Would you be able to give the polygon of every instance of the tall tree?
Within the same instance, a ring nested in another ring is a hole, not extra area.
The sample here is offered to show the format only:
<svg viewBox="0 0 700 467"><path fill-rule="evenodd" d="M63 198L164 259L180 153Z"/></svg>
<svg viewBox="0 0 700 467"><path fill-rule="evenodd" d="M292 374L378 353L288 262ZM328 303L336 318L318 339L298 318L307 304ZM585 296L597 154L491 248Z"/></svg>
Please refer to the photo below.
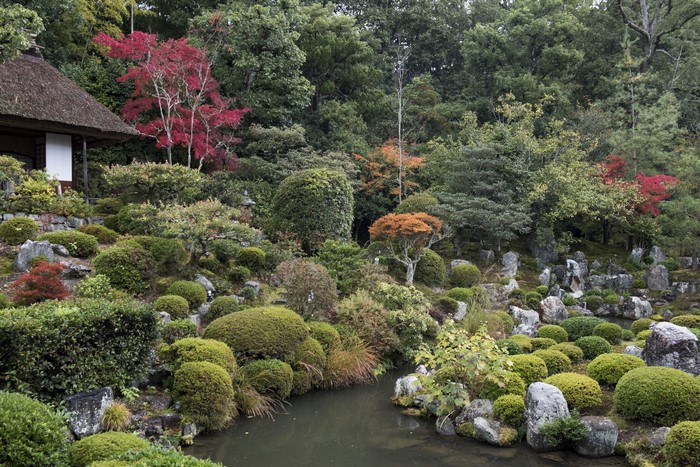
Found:
<svg viewBox="0 0 700 467"><path fill-rule="evenodd" d="M29 48L31 36L40 33L43 29L43 22L35 12L20 5L13 5L6 7L0 6L0 63L13 59Z"/></svg>

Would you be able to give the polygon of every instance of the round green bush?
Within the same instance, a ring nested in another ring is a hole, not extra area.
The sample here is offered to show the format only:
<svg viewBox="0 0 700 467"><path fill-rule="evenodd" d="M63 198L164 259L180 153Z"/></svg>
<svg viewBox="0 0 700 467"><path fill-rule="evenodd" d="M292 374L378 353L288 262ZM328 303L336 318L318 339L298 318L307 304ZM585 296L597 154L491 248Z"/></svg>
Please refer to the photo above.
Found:
<svg viewBox="0 0 700 467"><path fill-rule="evenodd" d="M509 355L518 355L523 353L523 349L518 343L517 341L510 339L500 339L495 342L500 348L505 348Z"/></svg>
<svg viewBox="0 0 700 467"><path fill-rule="evenodd" d="M617 294L613 292L608 294L603 298L604 303L608 305L618 305L619 303L619 298Z"/></svg>
<svg viewBox="0 0 700 467"><path fill-rule="evenodd" d="M458 287L450 290L447 292L448 297L461 302L469 302L474 296L473 290L469 288Z"/></svg>
<svg viewBox="0 0 700 467"><path fill-rule="evenodd" d="M197 325L192 321L188 319L174 319L167 323L160 325L160 338L164 343L169 344L181 339L193 337L197 337L198 332Z"/></svg>
<svg viewBox="0 0 700 467"><path fill-rule="evenodd" d="M598 356L589 363L586 371L589 376L602 384L612 386L616 385L622 376L633 369L646 366L646 363L640 358L632 355L613 353L606 353Z"/></svg>
<svg viewBox="0 0 700 467"><path fill-rule="evenodd" d="M94 462L110 459L130 451L137 451L145 449L149 447L149 442L131 433L115 432L106 432L92 435L79 440L71 445L69 450L72 467L85 467L90 465Z"/></svg>
<svg viewBox="0 0 700 467"><path fill-rule="evenodd" d="M235 284L240 284L245 282L249 280L251 276L251 270L244 266L233 266L229 268L226 276L229 281Z"/></svg>
<svg viewBox="0 0 700 467"><path fill-rule="evenodd" d="M556 375L551 376L544 380L545 383L553 385L561 390L568 404L570 409L584 410L590 408L598 406L602 403L602 391L599 384L593 379L587 376L574 373L561 373Z"/></svg>
<svg viewBox="0 0 700 467"><path fill-rule="evenodd" d="M210 304L206 317L210 322L221 317L240 310L240 305L237 298L228 296L221 296L214 299Z"/></svg>
<svg viewBox="0 0 700 467"><path fill-rule="evenodd" d="M524 302L526 298L526 293L523 289L517 288L515 288L509 293L508 298L511 300L516 300Z"/></svg>
<svg viewBox="0 0 700 467"><path fill-rule="evenodd" d="M97 239L99 243L104 244L112 244L116 243L119 238L120 234L113 230L106 227L102 225L96 224L87 224L79 227L78 230L83 233L93 236Z"/></svg>
<svg viewBox="0 0 700 467"><path fill-rule="evenodd" d="M252 271L259 271L264 267L265 263L266 255L264 251L257 247L243 247L239 249L236 258L236 263L247 268Z"/></svg>
<svg viewBox="0 0 700 467"><path fill-rule="evenodd" d="M585 359L591 360L602 354L608 353L612 352L612 346L608 341L598 336L586 336L576 340L575 344L583 351Z"/></svg>
<svg viewBox="0 0 700 467"><path fill-rule="evenodd" d="M671 319L671 323L679 326L683 326L689 328L700 328L700 316L696 315L680 315L682 316L677 316Z"/></svg>
<svg viewBox="0 0 700 467"><path fill-rule="evenodd" d="M72 256L84 258L97 254L98 248L98 240L94 236L73 230L71 231L63 231L46 233L40 236L37 240L46 240L53 244L59 244L65 247Z"/></svg>
<svg viewBox="0 0 700 467"><path fill-rule="evenodd" d="M273 358L281 358L295 350L306 338L309 334L309 328L302 318L296 313L288 309L280 307L261 307L244 310L224 316L213 321L205 330L204 337L219 340L229 345L236 355L252 358L268 357Z"/></svg>
<svg viewBox="0 0 700 467"><path fill-rule="evenodd" d="M616 345L621 343L622 339L623 329L619 325L612 323L602 323L595 326L593 330L593 336L597 336L603 338L611 344Z"/></svg>
<svg viewBox="0 0 700 467"><path fill-rule="evenodd" d="M630 286L634 289L644 289L648 286L647 285L644 279L640 278L635 278Z"/></svg>
<svg viewBox="0 0 700 467"><path fill-rule="evenodd" d="M452 298L448 297L440 297L432 303L433 308L431 309L435 309L446 315L451 315L458 311L458 301Z"/></svg>
<svg viewBox="0 0 700 467"><path fill-rule="evenodd" d="M547 338L552 339L557 343L566 342L568 339L568 334L566 330L560 326L556 325L545 325L540 327L537 331L538 337L543 338Z"/></svg>
<svg viewBox="0 0 700 467"><path fill-rule="evenodd" d="M493 413L497 419L514 427L519 427L524 422L524 415L526 408L523 396L512 394L505 394L496 399L493 405Z"/></svg>
<svg viewBox="0 0 700 467"><path fill-rule="evenodd" d="M577 305L576 304L578 303L576 298L571 295L568 294L563 297L562 301L566 307Z"/></svg>
<svg viewBox="0 0 700 467"><path fill-rule="evenodd" d="M564 328L567 331L569 340L573 342L582 337L592 335L594 327L599 324L607 322L601 318L585 316L581 316L579 317L567 318L560 323L560 326Z"/></svg>
<svg viewBox="0 0 700 467"><path fill-rule="evenodd" d="M700 465L700 451L698 447L700 444L700 422L696 421L684 421L673 426L667 436L663 451L665 457L669 464L673 466L696 466Z"/></svg>
<svg viewBox="0 0 700 467"><path fill-rule="evenodd" d="M130 238L137 243L144 249L150 252L153 256L159 270L169 273L174 269L179 269L188 261L190 255L183 245L182 241L177 239L149 236L135 236Z"/></svg>
<svg viewBox="0 0 700 467"><path fill-rule="evenodd" d="M156 312L168 312L173 319L187 318L189 312L189 305L186 299L178 295L163 295L156 299L153 306Z"/></svg>
<svg viewBox="0 0 700 467"><path fill-rule="evenodd" d="M623 375L616 385L613 402L614 409L625 418L635 419L664 426L671 426L679 421L700 419L700 406L697 402L700 398L700 382L687 373L677 369L662 367L640 367L632 370Z"/></svg>
<svg viewBox="0 0 700 467"><path fill-rule="evenodd" d="M213 256L202 256L198 261L198 266L202 269L210 271L220 271L223 266L218 259Z"/></svg>
<svg viewBox="0 0 700 467"><path fill-rule="evenodd" d="M501 310L497 311L493 313L500 318L503 322L505 326L507 333L510 334L515 326L515 322L512 316L506 312Z"/></svg>
<svg viewBox="0 0 700 467"><path fill-rule="evenodd" d="M284 359L289 363L293 370L293 383L292 394L299 395L308 392L313 386L321 383L322 377L322 373L326 366L327 357L321 344L314 338L310 336L293 352Z"/></svg>
<svg viewBox="0 0 700 467"><path fill-rule="evenodd" d="M401 201L394 211L396 214L415 213L421 212L428 213L435 208L439 203L438 199L432 194L425 191L412 194Z"/></svg>
<svg viewBox="0 0 700 467"><path fill-rule="evenodd" d="M552 346L557 344L556 340L546 337L538 337L536 338L531 338L530 341L532 345L533 350L541 350L546 349Z"/></svg>
<svg viewBox="0 0 700 467"><path fill-rule="evenodd" d="M548 294L549 290L549 287L546 285L540 285L535 288L535 291L544 297Z"/></svg>
<svg viewBox="0 0 700 467"><path fill-rule="evenodd" d="M270 395L274 396L281 400L287 399L290 395L293 388L293 371L290 365L277 359L264 359L260 360L253 360L240 368L246 379L257 392L261 394Z"/></svg>
<svg viewBox="0 0 700 467"><path fill-rule="evenodd" d="M183 281L175 281L166 291L166 295L176 295L184 298L188 303L190 310L195 310L207 300L207 293L203 286L197 283L190 281Z"/></svg>
<svg viewBox="0 0 700 467"><path fill-rule="evenodd" d="M527 292L525 296L525 300L527 304L530 308L537 309L539 308L539 304L543 299L542 295L535 291L530 291L532 292Z"/></svg>
<svg viewBox="0 0 700 467"><path fill-rule="evenodd" d="M215 431L226 427L236 414L236 409L231 377L225 369L213 363L204 361L184 362L174 374L174 389L177 399L182 403L182 413L200 428L209 431Z"/></svg>
<svg viewBox="0 0 700 467"><path fill-rule="evenodd" d="M509 339L514 341L520 345L523 350L523 352L527 353L532 352L533 346L529 337L521 334L516 334L509 337Z"/></svg>
<svg viewBox="0 0 700 467"><path fill-rule="evenodd" d="M504 395L509 394L513 394L524 398L526 385L521 375L513 371L495 371L486 378L479 394L479 398L486 399L495 400Z"/></svg>
<svg viewBox="0 0 700 467"><path fill-rule="evenodd" d="M532 353L532 356L540 358L544 361L547 367L548 375L552 375L560 373L571 371L571 360L562 352L555 350L543 349L545 350L538 350Z"/></svg>
<svg viewBox="0 0 700 467"><path fill-rule="evenodd" d="M154 276L155 263L152 254L142 249L127 246L121 247L115 246L103 251L94 258L93 265L97 274L102 274L108 277L110 284L116 288L131 293L139 294L149 289L151 280Z"/></svg>
<svg viewBox="0 0 700 467"><path fill-rule="evenodd" d="M481 279L481 272L478 267L472 264L461 264L454 267L451 272L449 279L450 284L454 287L471 287L479 283Z"/></svg>
<svg viewBox="0 0 700 467"><path fill-rule="evenodd" d="M172 363L173 371L178 370L182 363L203 361L215 364L223 368L230 374L234 374L237 368L237 363L232 351L225 343L211 339L204 339L196 338L187 338L179 340L168 346L164 346L159 349L159 354Z"/></svg>
<svg viewBox="0 0 700 467"><path fill-rule="evenodd" d="M38 224L31 219L22 217L16 217L0 223L0 239L6 243L12 245L21 245L27 240L32 240L36 238L39 230Z"/></svg>
<svg viewBox="0 0 700 467"><path fill-rule="evenodd" d="M577 363L583 360L584 356L583 351L573 343L566 342L562 342L553 346L548 349L553 350L559 351L566 355L570 359L572 363Z"/></svg>
<svg viewBox="0 0 700 467"><path fill-rule="evenodd" d="M635 335L633 332L628 329L623 329L622 336L622 340L625 341L634 341L636 336Z"/></svg>
<svg viewBox="0 0 700 467"><path fill-rule="evenodd" d="M67 464L68 433L63 418L55 412L52 408L25 395L21 394L0 391L0 466L27 466L50 467Z"/></svg>
<svg viewBox="0 0 700 467"><path fill-rule="evenodd" d="M159 445L153 445L146 449L137 451L131 451L117 456L110 460L91 463L91 467L221 467L221 464L206 460L198 459L194 457L186 455L179 451L173 448L169 448Z"/></svg>
<svg viewBox="0 0 700 467"><path fill-rule="evenodd" d="M441 256L432 250L428 249L425 254L418 263L415 270L414 280L430 287L440 287L444 284L446 275L444 262Z"/></svg>
<svg viewBox="0 0 700 467"><path fill-rule="evenodd" d="M543 380L548 376L548 369L545 361L541 358L534 355L514 355L507 358L512 364L509 370L519 374L526 385Z"/></svg>
<svg viewBox="0 0 700 467"><path fill-rule="evenodd" d="M648 338L652 331L650 330L652 329L646 329L641 331L637 334L636 339L639 341L644 341Z"/></svg>
<svg viewBox="0 0 700 467"><path fill-rule="evenodd" d="M329 323L316 321L307 322L310 330L310 335L321 344L325 353L328 354L332 349L336 349L341 343L341 338L337 329Z"/></svg>

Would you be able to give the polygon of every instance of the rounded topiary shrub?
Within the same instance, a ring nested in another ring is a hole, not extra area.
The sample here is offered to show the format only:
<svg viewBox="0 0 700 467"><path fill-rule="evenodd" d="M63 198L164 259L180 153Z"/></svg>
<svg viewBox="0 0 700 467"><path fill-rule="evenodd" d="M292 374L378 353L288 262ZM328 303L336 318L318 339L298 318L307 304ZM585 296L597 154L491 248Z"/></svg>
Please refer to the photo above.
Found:
<svg viewBox="0 0 700 467"><path fill-rule="evenodd" d="M186 318L189 313L189 305L186 299L178 295L163 295L156 299L153 306L156 312L168 312L173 319Z"/></svg>
<svg viewBox="0 0 700 467"><path fill-rule="evenodd" d="M65 247L72 256L84 258L97 254L98 248L98 240L94 236L74 230L70 231L49 232L40 236L38 240L46 240L53 244L59 244Z"/></svg>
<svg viewBox="0 0 700 467"><path fill-rule="evenodd" d="M441 256L432 250L428 249L418 263L415 270L414 280L430 287L439 287L443 285L445 281L445 265Z"/></svg>
<svg viewBox="0 0 700 467"><path fill-rule="evenodd" d="M570 371L571 367L571 360L563 353L556 350L544 349L546 350L537 350L531 355L540 358L544 361L547 367L548 375L552 375Z"/></svg>
<svg viewBox="0 0 700 467"><path fill-rule="evenodd" d="M16 217L0 223L0 239L6 243L12 245L21 245L27 240L32 240L36 238L39 228L37 223L31 219L22 217Z"/></svg>
<svg viewBox="0 0 700 467"><path fill-rule="evenodd" d="M95 434L79 440L72 444L69 451L70 455L71 465L75 467L85 467L90 465L94 462L110 459L130 451L137 451L145 449L149 447L149 442L133 434L113 431L103 433Z"/></svg>
<svg viewBox="0 0 700 467"><path fill-rule="evenodd" d="M142 293L149 289L151 280L154 276L155 263L152 255L147 251L140 248L128 247L116 247L116 246L103 251L94 258L93 265L97 274L102 274L106 276L113 287L131 293Z"/></svg>
<svg viewBox="0 0 700 467"><path fill-rule="evenodd" d="M641 331L649 329L650 325L655 322L649 318L643 318L636 320L632 323L630 327L630 331L636 336Z"/></svg>
<svg viewBox="0 0 700 467"><path fill-rule="evenodd" d="M530 308L537 309L538 309L540 303L543 299L542 295L535 291L530 291L532 292L527 292L525 296L525 300L527 304Z"/></svg>
<svg viewBox="0 0 700 467"><path fill-rule="evenodd" d="M321 383L323 371L326 367L327 357L321 344L314 338L309 336L294 352L286 357L286 362L289 363L293 370L293 383L292 394L299 395L308 392L313 386Z"/></svg>
<svg viewBox="0 0 700 467"><path fill-rule="evenodd" d="M509 355L516 355L523 354L523 350L521 346L515 340L509 339L500 339L495 342L501 348L505 348Z"/></svg>
<svg viewBox="0 0 700 467"><path fill-rule="evenodd" d="M515 327L515 323L513 317L505 311L499 310L500 311L495 311L494 314L499 317L504 324L507 332L508 334L512 332L513 328Z"/></svg>
<svg viewBox="0 0 700 467"><path fill-rule="evenodd" d="M528 353L532 351L533 349L530 337L520 334L516 334L507 338L514 341L520 345L524 352Z"/></svg>
<svg viewBox="0 0 700 467"><path fill-rule="evenodd" d="M228 269L226 275L227 279L232 283L236 284L240 284L245 282L249 280L251 276L251 271L247 267L241 266L233 266Z"/></svg>
<svg viewBox="0 0 700 467"><path fill-rule="evenodd" d="M90 467L221 467L221 464L213 462L207 459L205 460L186 455L174 448L170 448L160 445L151 445L149 448L137 451L131 451L120 455L110 460L95 462Z"/></svg>
<svg viewBox="0 0 700 467"><path fill-rule="evenodd" d="M451 315L458 311L459 306L458 301L452 298L442 296L444 297L440 297L432 303L432 309L436 310L443 314L447 315Z"/></svg>
<svg viewBox="0 0 700 467"><path fill-rule="evenodd" d="M612 352L612 346L608 341L598 336L586 336L576 340L575 344L583 351L584 357L586 359L591 360L603 354Z"/></svg>
<svg viewBox="0 0 700 467"><path fill-rule="evenodd" d="M264 267L265 263L266 255L264 251L257 247L243 247L239 249L236 258L236 263L247 268L252 271L258 271Z"/></svg>
<svg viewBox="0 0 700 467"><path fill-rule="evenodd" d="M668 434L663 450L664 455L669 464L673 466L696 466L700 465L700 449L697 448L700 446L700 422L696 421L684 421L673 426Z"/></svg>
<svg viewBox="0 0 700 467"><path fill-rule="evenodd" d="M589 296L584 299L586 304L586 308L592 311L596 311L597 310L603 305L604 301L602 297L593 295L594 296Z"/></svg>
<svg viewBox="0 0 700 467"><path fill-rule="evenodd" d="M221 317L240 310L240 305L237 298L228 296L222 296L214 299L210 304L209 310L206 315L207 320L212 321Z"/></svg>
<svg viewBox="0 0 700 467"><path fill-rule="evenodd" d="M197 325L192 321L188 319L174 319L167 323L164 323L159 326L161 340L168 345L185 338L197 337L198 332Z"/></svg>
<svg viewBox="0 0 700 467"><path fill-rule="evenodd" d="M622 338L623 330L619 325L612 323L602 323L597 325L593 330L593 336L598 336L603 338L611 344L616 345L622 342Z"/></svg>
<svg viewBox="0 0 700 467"><path fill-rule="evenodd" d="M623 329L622 336L622 340L625 341L634 341L636 337L634 333L631 331L627 329Z"/></svg>
<svg viewBox="0 0 700 467"><path fill-rule="evenodd" d="M234 374L237 368L237 363L232 351L225 343L212 339L190 338L187 338L176 341L171 345L161 347L158 353L172 363L173 371L176 371L182 363L203 361L215 364L223 368L230 374Z"/></svg>
<svg viewBox="0 0 700 467"><path fill-rule="evenodd" d="M493 414L497 419L514 427L519 427L523 422L526 407L523 396L512 394L505 394L496 399L493 405Z"/></svg>
<svg viewBox="0 0 700 467"><path fill-rule="evenodd" d="M634 369L646 366L646 363L640 358L632 355L613 353L606 353L599 356L589 363L586 370L588 375L600 383L607 385L614 386L624 374Z"/></svg>
<svg viewBox="0 0 700 467"><path fill-rule="evenodd" d="M99 243L106 244L111 244L116 243L120 236L117 232L102 225L96 224L86 224L77 228L81 232L93 236L97 239Z"/></svg>
<svg viewBox="0 0 700 467"><path fill-rule="evenodd" d="M337 348L341 343L340 335L335 327L329 323L325 322L312 321L307 323L310 330L310 335L320 343L325 353L328 354L330 350Z"/></svg>
<svg viewBox="0 0 700 467"><path fill-rule="evenodd" d="M174 389L177 399L182 403L182 413L195 423L197 427L209 431L215 431L226 427L236 414L236 408L231 378L228 372L220 366L206 361L184 362L174 374Z"/></svg>
<svg viewBox="0 0 700 467"><path fill-rule="evenodd" d="M560 326L556 325L545 325L538 328L537 333L538 337L542 338L546 338L553 339L557 343L566 342L568 339L568 334L566 330Z"/></svg>
<svg viewBox="0 0 700 467"><path fill-rule="evenodd" d="M495 371L486 378L479 394L479 398L486 399L495 400L504 395L508 394L512 394L524 397L526 388L526 384L520 374L512 371Z"/></svg>
<svg viewBox="0 0 700 467"><path fill-rule="evenodd" d="M244 310L224 316L213 321L205 330L204 337L219 340L228 344L237 355L252 358L260 357L281 358L291 353L305 340L309 333L309 328L301 317L297 313L282 307L261 307Z"/></svg>
<svg viewBox="0 0 700 467"><path fill-rule="evenodd" d="M244 375L246 380L258 393L273 396L283 400L290 396L293 386L294 378L293 371L290 365L277 359L264 359L252 361L244 365L241 370Z"/></svg>
<svg viewBox="0 0 700 467"><path fill-rule="evenodd" d="M545 362L543 359L533 355L515 355L508 358L511 363L510 370L520 375L526 385L543 380L548 376L548 370Z"/></svg>
<svg viewBox="0 0 700 467"><path fill-rule="evenodd" d="M700 328L700 316L696 315L680 315L682 316L677 316L671 319L671 323L679 326L683 326L689 328Z"/></svg>
<svg viewBox="0 0 700 467"><path fill-rule="evenodd" d="M697 402L700 398L700 382L687 373L677 369L662 367L642 367L631 370L621 377L616 386L614 396L614 409L625 418L635 419L660 425L670 426L682 420L695 420L700 419L700 406Z"/></svg>
<svg viewBox="0 0 700 467"><path fill-rule="evenodd" d="M541 350L546 349L552 346L557 344L557 341L553 339L544 337L531 338L530 340L533 350Z"/></svg>
<svg viewBox="0 0 700 467"><path fill-rule="evenodd" d="M567 332L570 341L575 341L582 337L592 335L594 329L598 324L605 323L605 320L596 317L582 316L569 318L562 321L560 324Z"/></svg>
<svg viewBox="0 0 700 467"><path fill-rule="evenodd" d="M460 302L469 302L474 296L474 291L469 288L458 287L452 289L448 291L447 295L448 297Z"/></svg>
<svg viewBox="0 0 700 467"><path fill-rule="evenodd" d="M0 466L28 466L49 467L67 464L68 434L64 420L52 408L25 395L0 391Z"/></svg>
<svg viewBox="0 0 700 467"><path fill-rule="evenodd" d="M454 267L451 272L449 279L450 284L454 287L471 287L479 283L481 279L481 272L478 267L472 264L461 264Z"/></svg>
<svg viewBox="0 0 700 467"><path fill-rule="evenodd" d="M561 390L568 404L570 409L584 410L590 408L598 406L602 403L602 391L599 384L593 379L587 376L574 373L561 373L556 375L551 376L544 380L545 383L553 385Z"/></svg>
<svg viewBox="0 0 700 467"><path fill-rule="evenodd" d="M549 348L549 350L554 350L559 351L566 355L570 359L572 363L577 363L583 360L584 356L583 351L573 343L564 342L555 345Z"/></svg>
<svg viewBox="0 0 700 467"><path fill-rule="evenodd" d="M194 310L207 301L207 293L205 288L199 284L191 281L183 281L175 281L166 291L166 295L176 295L184 298L188 303L190 310Z"/></svg>
<svg viewBox="0 0 700 467"><path fill-rule="evenodd" d="M182 241L178 239L149 236L136 236L131 238L152 254L160 271L161 270L169 273L174 268L179 268L188 261L190 254L184 247Z"/></svg>

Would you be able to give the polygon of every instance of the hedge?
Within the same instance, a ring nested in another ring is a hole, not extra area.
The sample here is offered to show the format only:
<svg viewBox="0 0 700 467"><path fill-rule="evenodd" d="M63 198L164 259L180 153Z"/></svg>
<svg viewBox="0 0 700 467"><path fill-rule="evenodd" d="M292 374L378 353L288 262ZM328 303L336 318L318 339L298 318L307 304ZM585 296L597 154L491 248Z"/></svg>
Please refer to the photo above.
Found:
<svg viewBox="0 0 700 467"><path fill-rule="evenodd" d="M154 267L155 263L151 253L143 249L130 246L115 246L103 251L94 258L93 263L97 274L102 274L108 277L111 285L116 288L131 293L142 293L150 288L150 283L154 275Z"/></svg>
<svg viewBox="0 0 700 467"><path fill-rule="evenodd" d="M168 448L158 445L153 445L146 449L137 451L131 451L115 457L110 460L95 462L91 464L91 467L221 467L222 464L213 462L207 459L205 460L186 455L176 449Z"/></svg>
<svg viewBox="0 0 700 467"><path fill-rule="evenodd" d="M53 244L59 244L65 247L72 256L84 258L91 256L97 253L98 249L98 242L97 238L91 235L77 231L60 231L42 234L37 240L46 240Z"/></svg>
<svg viewBox="0 0 700 467"><path fill-rule="evenodd" d="M131 451L137 451L145 449L149 447L149 442L131 433L115 432L106 432L92 435L75 442L71 445L69 450L71 463L72 467L86 467L97 461L106 460L124 453Z"/></svg>

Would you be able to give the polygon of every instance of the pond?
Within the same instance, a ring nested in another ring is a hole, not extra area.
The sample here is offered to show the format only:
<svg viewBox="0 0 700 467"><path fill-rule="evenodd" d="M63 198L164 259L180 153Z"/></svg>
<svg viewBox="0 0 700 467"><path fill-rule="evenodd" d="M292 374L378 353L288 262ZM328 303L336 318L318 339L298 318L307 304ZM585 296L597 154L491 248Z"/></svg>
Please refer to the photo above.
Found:
<svg viewBox="0 0 700 467"><path fill-rule="evenodd" d="M508 448L499 448L457 436L445 437L436 433L433 420L405 416L390 401L395 380L407 371L395 370L383 376L375 384L334 391L317 391L292 399L286 414L277 414L274 421L267 418L240 419L228 430L196 438L194 446L186 449L185 453L202 458L208 457L229 467L358 466L368 467L415 466L587 466L607 467L628 465L623 458L585 459L571 452L535 453L525 443Z"/></svg>

